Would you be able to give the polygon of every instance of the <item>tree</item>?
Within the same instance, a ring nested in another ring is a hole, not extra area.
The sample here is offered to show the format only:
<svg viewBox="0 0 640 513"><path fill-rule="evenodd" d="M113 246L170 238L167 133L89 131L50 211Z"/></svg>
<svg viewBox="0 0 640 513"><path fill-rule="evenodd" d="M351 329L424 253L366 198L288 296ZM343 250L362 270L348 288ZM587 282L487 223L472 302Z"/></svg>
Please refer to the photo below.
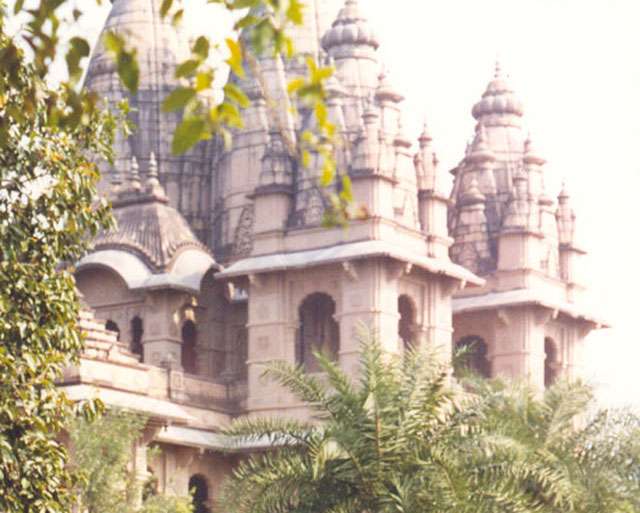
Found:
<svg viewBox="0 0 640 513"><path fill-rule="evenodd" d="M82 347L82 339L75 326L79 308L72 275L65 263L78 261L86 247L86 236L110 225L107 203L95 200L96 165L87 155L108 157L115 121L87 107L83 112L87 122L71 127L55 113L68 99L66 90L49 90L18 47L3 32L0 24L0 237L2 241L0 265L0 490L0 510L26 512L67 511L73 499L68 489L74 484L74 476L66 469L67 451L54 437L74 409L54 383L65 366L76 359ZM85 411L90 414L94 405L88 405Z"/></svg>
<svg viewBox="0 0 640 513"><path fill-rule="evenodd" d="M25 27L13 40L6 35L7 4L0 0L0 234L2 241L0 268L0 501L0 510L10 512L67 511L74 499L70 491L77 479L67 468L68 453L56 437L64 421L72 415L73 407L54 383L65 366L76 361L84 344L75 326L79 305L69 265L79 260L86 249L87 238L111 224L106 201L96 200L97 160L111 157L111 144L116 123L112 115L99 113L96 96L78 87L90 49L86 40L75 37L63 48L58 33L65 24L60 10L71 3L66 0L37 0L26 6L23 0L14 0L11 13L27 15ZM253 27L252 44L264 47L272 42L276 51L290 48L284 29L286 19L300 23L300 5L296 0L284 4L271 0L231 0L223 2L228 9L267 6L269 10L241 20L242 27ZM229 87L226 91L229 106L204 112L194 95L192 104L183 106L193 129L183 131L185 137L198 140L234 121L232 115L245 100L241 92ZM134 50L115 34L109 35L109 44L125 84L134 93L138 83ZM214 71L206 69L207 38L199 38L194 47L194 58L175 72L194 80L198 95ZM52 60L63 51L70 77L58 87L47 87ZM242 44L229 39L230 66L242 74ZM160 9L168 15L172 3L164 0ZM83 14L76 7L70 12L73 20ZM95 413L95 403L84 407L87 414ZM319 84L312 84L309 93L318 92ZM181 13L173 12L176 23ZM199 128L194 138L193 127Z"/></svg>
<svg viewBox="0 0 640 513"><path fill-rule="evenodd" d="M320 377L276 361L264 372L302 400L314 414L312 423L251 418L237 421L227 433L238 441L269 441L275 449L244 459L222 489L220 510L236 513L333 512L479 512L638 511L638 421L636 416L610 440L605 437L606 425L598 415L585 425L583 416L591 395L582 384L558 383L542 395L523 384L494 381L474 381L474 394L467 393L450 379L448 371L433 354L421 348L409 353L403 360L384 354L376 342L363 342L360 353L361 375L354 382L332 362L318 354L324 376Z"/></svg>
<svg viewBox="0 0 640 513"><path fill-rule="evenodd" d="M142 483L133 471L133 450L136 443L142 436L146 421L144 417L125 411L111 410L99 418L89 421L83 417L78 417L67 426L73 454L73 466L83 477L73 490L79 500L80 508L88 513L191 513L189 499L163 495L156 493L153 477Z"/></svg>

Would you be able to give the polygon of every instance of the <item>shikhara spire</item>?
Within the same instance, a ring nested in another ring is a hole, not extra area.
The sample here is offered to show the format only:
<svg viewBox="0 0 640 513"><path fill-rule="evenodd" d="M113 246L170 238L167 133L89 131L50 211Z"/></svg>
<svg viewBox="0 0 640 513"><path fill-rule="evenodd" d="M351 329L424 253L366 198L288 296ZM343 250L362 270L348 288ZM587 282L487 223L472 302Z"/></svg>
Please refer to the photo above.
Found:
<svg viewBox="0 0 640 513"><path fill-rule="evenodd" d="M101 37L92 55L85 80L85 86L105 99L112 108L126 98L132 108L128 118L137 128L127 139L118 130L115 145L114 169L106 169L99 189L101 193L108 192L110 180L107 174L122 173L129 167L132 156L136 158L143 176L148 172L150 154L154 153L161 170L158 179L166 188L171 203L189 222L200 238L207 243L209 239L211 180L211 167L215 143L208 141L203 142L187 154L175 157L171 151L172 136L181 120L182 112L162 113L162 102L171 91L184 85L183 81L174 77L175 66L190 57L189 35L184 29L174 25L171 20L172 16L160 17L160 0L116 0L113 5L103 29L103 34L112 31L125 35L129 45L136 49L137 60L140 70L138 92L132 96L122 86L113 60ZM182 0L175 0L173 10L182 9Z"/></svg>

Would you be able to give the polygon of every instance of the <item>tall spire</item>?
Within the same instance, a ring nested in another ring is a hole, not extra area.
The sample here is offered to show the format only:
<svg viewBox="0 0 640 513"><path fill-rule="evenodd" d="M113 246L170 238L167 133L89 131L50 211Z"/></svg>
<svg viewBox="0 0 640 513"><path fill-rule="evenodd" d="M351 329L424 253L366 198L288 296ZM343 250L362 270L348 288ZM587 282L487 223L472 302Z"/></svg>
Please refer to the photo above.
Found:
<svg viewBox="0 0 640 513"><path fill-rule="evenodd" d="M99 39L89 62L84 85L101 98L105 98L111 108L126 99L132 107L127 119L136 125L138 129L126 139L119 130L114 143L114 166L122 170L128 169L131 157L135 157L142 170L147 170L149 156L153 151L159 164L160 181L167 186L171 202L189 221L200 238L205 242L210 235L211 209L211 175L210 168L216 141L201 141L194 149L183 155L173 155L171 151L171 140L182 119L182 112L163 113L161 107L164 99L171 91L184 86L184 80L174 77L175 66L191 57L188 31L172 24L172 16L160 17L160 0L115 0L102 31L103 36L110 32L127 35L128 44L136 50L139 73L138 93L131 94L122 86L115 63L103 37ZM172 9L176 11L191 2L174 0ZM106 192L110 185L104 179L98 184L99 192ZM190 176L194 184L187 184L183 176ZM189 201L183 201L188 196L193 198Z"/></svg>

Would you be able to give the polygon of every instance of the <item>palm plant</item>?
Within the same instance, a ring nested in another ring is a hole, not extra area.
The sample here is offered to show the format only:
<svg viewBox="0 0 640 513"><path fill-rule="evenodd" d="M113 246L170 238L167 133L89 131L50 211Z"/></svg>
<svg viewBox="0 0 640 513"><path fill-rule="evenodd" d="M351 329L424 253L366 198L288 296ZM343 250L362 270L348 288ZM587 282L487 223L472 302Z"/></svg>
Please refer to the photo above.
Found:
<svg viewBox="0 0 640 513"><path fill-rule="evenodd" d="M525 386L498 381L474 380L474 393L467 393L451 379L450 370L435 353L423 348L407 351L402 359L385 353L369 333L361 343L359 376L349 376L322 354L317 355L323 375L310 374L282 362L272 362L264 372L304 402L312 413L309 422L278 419L242 418L226 432L235 442L268 442L272 448L241 461L219 495L221 510L227 513L361 513L484 512L635 511L617 506L631 504L638 491L627 486L624 473L605 482L617 484L616 492L593 491L589 480L603 472L611 458L611 443L598 457L589 444L601 446L602 421L579 422L591 395L583 385L558 384L541 396ZM597 509L603 505L614 505L614 509ZM630 473L633 463L623 468Z"/></svg>

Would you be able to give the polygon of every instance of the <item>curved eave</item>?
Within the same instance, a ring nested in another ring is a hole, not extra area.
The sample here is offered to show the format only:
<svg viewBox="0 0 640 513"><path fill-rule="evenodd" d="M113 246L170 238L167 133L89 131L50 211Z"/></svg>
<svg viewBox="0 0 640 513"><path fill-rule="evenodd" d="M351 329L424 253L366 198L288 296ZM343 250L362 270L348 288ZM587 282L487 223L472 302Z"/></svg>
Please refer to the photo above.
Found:
<svg viewBox="0 0 640 513"><path fill-rule="evenodd" d="M116 408L138 413L143 413L152 420L164 424L188 424L196 420L181 407L173 402L123 391L82 384L77 385L64 385L60 387L72 402L81 402L98 398L104 403L107 408Z"/></svg>
<svg viewBox="0 0 640 513"><path fill-rule="evenodd" d="M482 295L453 298L453 314L456 315L471 312L499 308L508 308L532 305L544 307L561 313L573 319L593 324L595 329L612 327L608 322L594 315L580 305L548 298L542 297L529 289L519 289L492 293Z"/></svg>
<svg viewBox="0 0 640 513"><path fill-rule="evenodd" d="M163 428L155 438L156 441L181 446L192 447L196 448L228 453L237 453L261 451L274 449L287 443L288 445L295 444L297 440L291 439L274 443L267 437L261 437L257 439L247 440L237 438L211 430L199 429L194 427L169 425Z"/></svg>
<svg viewBox="0 0 640 513"><path fill-rule="evenodd" d="M327 248L312 250L256 256L242 259L216 275L217 279L230 279L255 274L278 271L301 269L365 258L380 257L386 257L412 264L430 273L449 277L471 285L483 285L485 281L463 267L446 260L433 258L404 251L393 245L382 241L371 240L366 241L335 245Z"/></svg>
<svg viewBox="0 0 640 513"><path fill-rule="evenodd" d="M181 253L168 271L154 274L147 264L130 252L116 249L106 249L93 252L83 257L76 266L77 271L94 267L105 267L116 273L123 279L130 290L150 290L166 288L181 290L196 294L200 293L201 282L203 277L211 269L218 270L222 268L209 255L199 250L188 250Z"/></svg>

